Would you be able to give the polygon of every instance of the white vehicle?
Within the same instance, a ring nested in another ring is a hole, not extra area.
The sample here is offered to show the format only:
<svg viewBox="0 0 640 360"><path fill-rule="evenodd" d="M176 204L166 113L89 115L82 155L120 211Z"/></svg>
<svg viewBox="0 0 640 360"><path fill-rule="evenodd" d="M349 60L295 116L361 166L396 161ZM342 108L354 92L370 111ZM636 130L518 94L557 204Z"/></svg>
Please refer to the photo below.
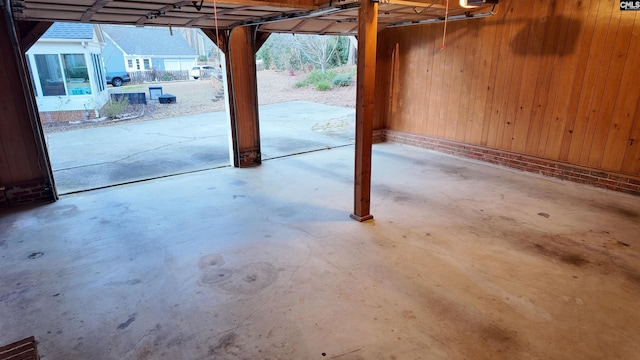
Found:
<svg viewBox="0 0 640 360"><path fill-rule="evenodd" d="M201 66L194 66L191 70L189 75L195 79L199 79L201 77L205 78L206 76L211 74L211 73L215 68L212 66L208 65L205 65Z"/></svg>

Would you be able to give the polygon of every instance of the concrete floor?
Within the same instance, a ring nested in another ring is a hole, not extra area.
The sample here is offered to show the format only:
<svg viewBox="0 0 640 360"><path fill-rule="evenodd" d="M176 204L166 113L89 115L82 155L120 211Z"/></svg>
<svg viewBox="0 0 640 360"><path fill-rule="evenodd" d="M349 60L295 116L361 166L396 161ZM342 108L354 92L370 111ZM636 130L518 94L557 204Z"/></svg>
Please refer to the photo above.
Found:
<svg viewBox="0 0 640 360"><path fill-rule="evenodd" d="M353 147L346 147L267 161L260 167L248 169L224 168L66 196L54 204L3 214L0 220L0 345L35 334L44 359L602 359L637 359L640 352L640 198L549 180L395 144L377 144L373 151L373 221L360 224L348 218L352 207Z"/></svg>
<svg viewBox="0 0 640 360"><path fill-rule="evenodd" d="M128 123L117 123L106 126L47 134L46 139L58 192L64 194L176 174L229 166L229 126L226 112L214 112L148 121ZM260 106L260 124L262 159L269 159L302 152L312 151L353 144L355 109L300 101Z"/></svg>

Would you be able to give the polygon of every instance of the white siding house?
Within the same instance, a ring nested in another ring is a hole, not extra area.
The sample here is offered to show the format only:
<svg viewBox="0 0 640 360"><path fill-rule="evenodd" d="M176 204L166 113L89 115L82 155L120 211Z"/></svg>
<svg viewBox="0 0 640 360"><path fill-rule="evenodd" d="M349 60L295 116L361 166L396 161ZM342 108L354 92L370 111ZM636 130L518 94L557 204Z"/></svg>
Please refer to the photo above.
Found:
<svg viewBox="0 0 640 360"><path fill-rule="evenodd" d="M99 26L77 23L54 23L48 30L31 48L26 54L36 96L39 111L50 117L52 112L74 114L77 118L78 112L88 117L95 117L98 111L108 100L108 94L102 57L102 51L104 43Z"/></svg>

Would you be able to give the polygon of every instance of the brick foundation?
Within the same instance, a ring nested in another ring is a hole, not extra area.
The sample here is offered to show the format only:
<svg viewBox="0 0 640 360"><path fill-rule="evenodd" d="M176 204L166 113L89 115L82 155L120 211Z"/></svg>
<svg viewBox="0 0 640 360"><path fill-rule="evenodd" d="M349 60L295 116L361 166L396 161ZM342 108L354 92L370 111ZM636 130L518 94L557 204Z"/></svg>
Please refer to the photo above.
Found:
<svg viewBox="0 0 640 360"><path fill-rule="evenodd" d="M383 133L383 141L395 142L433 150L444 153L464 157L524 171L574 182L625 193L640 197L640 177L588 168L499 150L421 135L385 129L374 131L374 140L377 132Z"/></svg>
<svg viewBox="0 0 640 360"><path fill-rule="evenodd" d="M0 209L35 203L44 203L51 202L55 200L54 192L52 187L46 179L38 179L17 184L7 185L0 185Z"/></svg>
<svg viewBox="0 0 640 360"><path fill-rule="evenodd" d="M86 114L84 110L77 110L75 111L61 111L41 112L39 113L41 122L44 123L61 122L78 121L87 120ZM95 113L93 110L89 110L90 117L95 117Z"/></svg>

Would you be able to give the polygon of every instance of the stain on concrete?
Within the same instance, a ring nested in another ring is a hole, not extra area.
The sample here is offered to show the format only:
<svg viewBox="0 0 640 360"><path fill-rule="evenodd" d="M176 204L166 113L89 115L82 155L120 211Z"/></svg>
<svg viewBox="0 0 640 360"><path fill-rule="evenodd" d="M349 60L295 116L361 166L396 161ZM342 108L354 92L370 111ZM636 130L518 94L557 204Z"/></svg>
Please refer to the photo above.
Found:
<svg viewBox="0 0 640 360"><path fill-rule="evenodd" d="M233 273L231 269L217 269L215 270L210 270L204 273L201 279L201 284L211 285L226 281L230 279Z"/></svg>
<svg viewBox="0 0 640 360"><path fill-rule="evenodd" d="M278 275L278 271L272 264L265 262L259 262L242 265L233 268L225 267L221 267L226 263L220 254L211 254L202 257L199 262L198 266L202 272L199 283L202 285L215 285L225 291L236 294L254 294L271 285L277 280Z"/></svg>
<svg viewBox="0 0 640 360"><path fill-rule="evenodd" d="M221 255L217 254L211 254L204 256L200 259L199 264L199 268L204 271L206 271L210 269L216 269L220 267L225 263L223 258Z"/></svg>
<svg viewBox="0 0 640 360"><path fill-rule="evenodd" d="M208 354L210 356L214 355L221 356L225 357L231 355L237 356L241 355L243 351L241 346L239 342L239 336L235 333L232 332L223 336L219 339L215 345L210 346Z"/></svg>
<svg viewBox="0 0 640 360"><path fill-rule="evenodd" d="M233 275L226 281L220 282L217 286L226 291L231 293L247 295L254 294L266 288L272 284L277 280L277 271L271 263L263 262L257 262L244 265L234 270Z"/></svg>
<svg viewBox="0 0 640 360"><path fill-rule="evenodd" d="M509 349L511 344L515 344L514 338L517 332L510 330L508 330L499 325L495 323L490 323L488 324L479 326L479 336L483 341L492 342L498 346L502 347L506 350Z"/></svg>
<svg viewBox="0 0 640 360"><path fill-rule="evenodd" d="M415 320L416 318L415 313L414 315L413 311L403 311L402 314L403 317L408 320Z"/></svg>
<svg viewBox="0 0 640 360"><path fill-rule="evenodd" d="M534 244L533 249L542 255L557 259L564 263L580 267L585 265L590 262L581 256L577 254L570 252L561 251L556 249L551 249L544 246L540 244Z"/></svg>
<svg viewBox="0 0 640 360"><path fill-rule="evenodd" d="M230 185L238 186L242 186L246 185L246 182L242 180L237 179L232 181L231 180Z"/></svg>
<svg viewBox="0 0 640 360"><path fill-rule="evenodd" d="M124 322L120 324L117 328L117 330L123 330L127 328L132 323L136 320L136 315L138 314L133 314Z"/></svg>
<svg viewBox="0 0 640 360"><path fill-rule="evenodd" d="M491 320L490 315L477 312L472 308L452 297L447 297L425 292L421 294L423 301L435 318L431 320L435 324L447 324L447 326L434 327L429 335L437 339L442 343L456 344L456 348L450 348L447 352L450 358L466 358L471 359L488 358L477 353L477 349L482 348L488 354L493 354L491 358L517 358L517 356L508 357L519 353L523 347L517 336L517 332L508 328L504 325ZM501 356L493 356L499 354Z"/></svg>
<svg viewBox="0 0 640 360"><path fill-rule="evenodd" d="M632 219L638 218L640 215L637 211L626 208L617 204L607 204L597 203L593 202L595 203L591 203L592 207L612 213L625 218Z"/></svg>
<svg viewBox="0 0 640 360"><path fill-rule="evenodd" d="M27 256L28 259L36 259L41 257L45 254L42 252L34 252Z"/></svg>
<svg viewBox="0 0 640 360"><path fill-rule="evenodd" d="M77 215L79 212L76 205L65 205L53 204L43 208L37 212L37 218L41 221L53 221L58 218L65 217L69 217Z"/></svg>
<svg viewBox="0 0 640 360"><path fill-rule="evenodd" d="M132 279L124 281L112 281L108 283L108 285L115 286L126 286L124 285L131 286L137 285L143 282L141 281L143 280L135 278L137 279Z"/></svg>

